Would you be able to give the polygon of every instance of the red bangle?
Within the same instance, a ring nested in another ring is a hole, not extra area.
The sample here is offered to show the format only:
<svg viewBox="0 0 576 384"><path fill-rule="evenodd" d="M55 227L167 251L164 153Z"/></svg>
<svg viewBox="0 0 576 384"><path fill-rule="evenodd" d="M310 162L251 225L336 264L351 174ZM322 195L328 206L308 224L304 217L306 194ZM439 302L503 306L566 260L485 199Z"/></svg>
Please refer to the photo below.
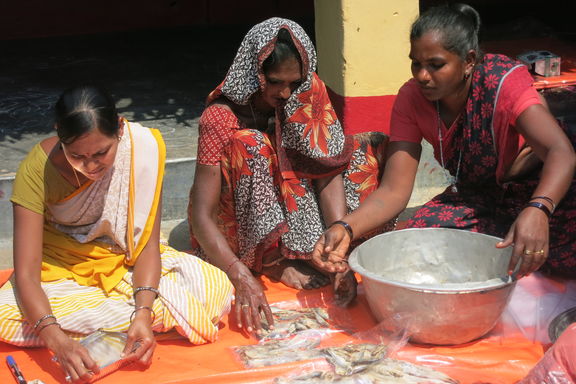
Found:
<svg viewBox="0 0 576 384"><path fill-rule="evenodd" d="M350 238L350 240L351 242L354 238L354 236L352 228L347 222L341 220L337 220L332 223L331 227L336 224L342 225L344 227L348 234Z"/></svg>

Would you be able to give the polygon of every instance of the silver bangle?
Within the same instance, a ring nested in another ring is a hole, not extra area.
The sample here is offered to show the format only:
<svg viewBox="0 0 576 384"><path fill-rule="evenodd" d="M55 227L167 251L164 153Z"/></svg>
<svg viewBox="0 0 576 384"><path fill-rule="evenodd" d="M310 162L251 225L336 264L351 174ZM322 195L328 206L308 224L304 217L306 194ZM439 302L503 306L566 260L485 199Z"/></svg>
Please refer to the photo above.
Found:
<svg viewBox="0 0 576 384"><path fill-rule="evenodd" d="M145 291L150 291L156 294L156 299L159 295L159 290L156 288L149 286L142 286L134 289L133 295L134 299L135 297L138 292Z"/></svg>
<svg viewBox="0 0 576 384"><path fill-rule="evenodd" d="M152 319L151 323L153 324L155 320L156 315L154 309L153 311L152 307L146 306L139 306L135 308L130 317L130 322L131 324L137 311L143 309L149 310L152 315Z"/></svg>
<svg viewBox="0 0 576 384"><path fill-rule="evenodd" d="M57 320L55 316L52 314L47 314L41 317L41 318L37 320L33 327L33 330L36 330L41 323L45 320L49 318L53 318L55 321Z"/></svg>

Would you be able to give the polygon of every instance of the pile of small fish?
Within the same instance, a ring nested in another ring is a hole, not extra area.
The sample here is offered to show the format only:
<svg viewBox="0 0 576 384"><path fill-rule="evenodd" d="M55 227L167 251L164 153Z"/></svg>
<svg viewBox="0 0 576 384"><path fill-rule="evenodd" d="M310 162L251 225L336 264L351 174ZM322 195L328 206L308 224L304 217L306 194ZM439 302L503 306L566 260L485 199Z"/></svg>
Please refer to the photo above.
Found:
<svg viewBox="0 0 576 384"><path fill-rule="evenodd" d="M365 370L348 375L341 375L328 371L315 371L295 377L287 378L276 378L274 384L300 384L304 383L315 384L382 384L458 384L458 382L446 375L431 368L389 358L370 364Z"/></svg>
<svg viewBox="0 0 576 384"><path fill-rule="evenodd" d="M315 371L294 377L278 378L273 382L280 384L300 384L304 383L319 384L337 383L342 384L455 384L459 382L431 368L385 357L389 349L385 345L368 343L358 344L350 344L339 347L318 348L322 338L316 330L330 329L331 321L325 309L319 308L283 309L271 307L275 322L275 327L272 331L263 317L262 326L265 331L259 335L260 339L259 344L235 347L234 350L246 367L255 368L297 361L324 358L334 367L333 371Z"/></svg>
<svg viewBox="0 0 576 384"><path fill-rule="evenodd" d="M372 344L350 344L340 347L330 347L322 349L322 353L333 366L337 375L350 375L364 370L369 366L376 362L381 360L386 357L387 351L387 347L384 345Z"/></svg>
<svg viewBox="0 0 576 384"><path fill-rule="evenodd" d="M329 316L327 312L324 308L314 307L310 308L288 309L282 309L270 306L274 317L274 329L271 331L264 316L261 323L263 332L257 336L261 339L269 339L286 338L294 335L299 332L311 329L325 329L330 328L329 320Z"/></svg>
<svg viewBox="0 0 576 384"><path fill-rule="evenodd" d="M246 367L251 368L262 367L296 361L307 360L322 357L321 350L315 348L320 344L321 338L303 334L301 334L289 339L268 340L259 344L235 347L234 350Z"/></svg>

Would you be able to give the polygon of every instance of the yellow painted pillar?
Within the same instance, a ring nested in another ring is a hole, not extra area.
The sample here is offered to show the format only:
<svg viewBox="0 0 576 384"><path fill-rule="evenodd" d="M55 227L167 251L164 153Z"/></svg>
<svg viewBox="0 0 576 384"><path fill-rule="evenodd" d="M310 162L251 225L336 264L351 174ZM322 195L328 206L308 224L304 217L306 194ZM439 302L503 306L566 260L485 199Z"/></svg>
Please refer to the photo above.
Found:
<svg viewBox="0 0 576 384"><path fill-rule="evenodd" d="M319 75L327 83L332 101L347 134L369 131L389 132L389 120L392 106L398 90L411 76L409 58L409 30L419 11L419 0L315 0L315 16L316 42L318 53Z"/></svg>
<svg viewBox="0 0 576 384"><path fill-rule="evenodd" d="M410 27L419 15L419 0L315 0L315 17L316 39L318 54L319 75L326 82L333 104L347 134L371 131L389 132L390 116L395 97L400 87L411 78L409 54L410 47L409 40ZM418 207L446 188L447 184L442 168L434 158L432 147L423 140L423 150L414 188L408 208ZM410 216L412 210L408 210L401 216L402 220Z"/></svg>

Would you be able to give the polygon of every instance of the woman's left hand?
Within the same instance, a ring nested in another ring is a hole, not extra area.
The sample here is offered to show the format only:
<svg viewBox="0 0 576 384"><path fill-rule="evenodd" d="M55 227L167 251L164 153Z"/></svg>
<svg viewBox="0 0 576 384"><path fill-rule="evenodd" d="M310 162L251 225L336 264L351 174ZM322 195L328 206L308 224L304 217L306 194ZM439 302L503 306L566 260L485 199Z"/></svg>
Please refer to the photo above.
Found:
<svg viewBox="0 0 576 384"><path fill-rule="evenodd" d="M145 365L149 365L156 346L156 341L152 330L150 313L144 309L136 312L134 319L127 332L128 336L126 344L123 353L123 358L132 361L137 361L141 364Z"/></svg>
<svg viewBox="0 0 576 384"><path fill-rule="evenodd" d="M546 214L537 208L531 207L523 209L511 227L503 241L496 244L497 248L504 248L508 246L513 246L512 256L508 268L509 275L513 273L519 261L521 260L521 264L518 270L518 277L525 276L537 270L543 265L547 258L549 245L549 219Z"/></svg>

